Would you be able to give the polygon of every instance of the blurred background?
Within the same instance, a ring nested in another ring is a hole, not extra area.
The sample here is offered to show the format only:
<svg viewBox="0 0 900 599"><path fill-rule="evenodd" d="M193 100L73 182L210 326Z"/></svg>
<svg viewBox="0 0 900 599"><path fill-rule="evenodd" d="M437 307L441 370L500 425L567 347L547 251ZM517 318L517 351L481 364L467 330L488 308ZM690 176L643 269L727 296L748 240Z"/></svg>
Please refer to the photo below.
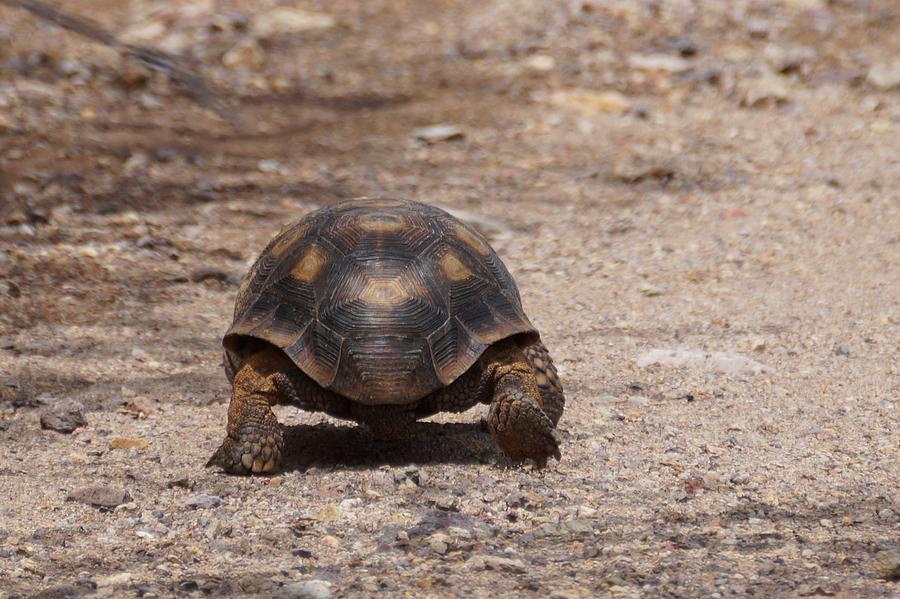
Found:
<svg viewBox="0 0 900 599"><path fill-rule="evenodd" d="M115 210L123 206L150 208L189 201L187 194L216 200L253 192L253 187L315 189L330 195L379 194L423 195L438 189L468 202L481 200L491 182L470 166L501 167L516 152L524 162L559 176L544 181L548 186L599 177L628 182L643 180L685 187L727 185L748 177L759 154L783 151L749 139L737 158L722 150L737 140L728 130L704 131L701 127L732 112L738 123L812 112L823 121L841 107L862 112L875 130L896 127L883 95L893 99L900 80L898 6L892 0L576 1L433 2L429 1L318 2L132 1L57 2L53 6L90 19L125 41L177 54L228 98L250 135L237 135L209 112L190 104L170 78L101 45L45 23L20 8L0 7L0 58L2 62L3 210L7 222L47 218L52 207ZM452 127L429 135L450 138L458 127L458 158L428 162L446 151L423 152L413 130L438 123ZM832 160L863 171L874 166L862 155L823 156L797 174L827 179ZM817 146L815 130L786 144ZM507 185L490 194L521 193ZM257 168L261 160L278 168ZM687 131L694 118L699 131Z"/></svg>

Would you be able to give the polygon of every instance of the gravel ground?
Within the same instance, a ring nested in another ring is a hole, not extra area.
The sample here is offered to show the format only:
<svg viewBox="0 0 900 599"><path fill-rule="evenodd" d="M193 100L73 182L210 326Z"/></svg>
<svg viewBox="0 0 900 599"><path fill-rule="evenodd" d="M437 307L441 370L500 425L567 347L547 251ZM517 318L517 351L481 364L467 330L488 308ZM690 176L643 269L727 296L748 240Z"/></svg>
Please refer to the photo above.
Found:
<svg viewBox="0 0 900 599"><path fill-rule="evenodd" d="M125 40L180 53L225 93L236 127L189 99L174 81L104 47L39 22L23 10L0 6L0 441L0 597L138 596L421 597L696 597L897 597L900 564L900 6L893 0L491 2L387 1L67 1L61 7L93 18ZM220 363L220 336L229 324L237 282L279 226L323 204L360 195L402 196L448 207L486 232L519 283L526 309L555 357L569 399L561 425L563 459L542 470L512 465L497 452L477 410L420 423L406 441L375 442L366 431L320 416L279 407L287 431L287 464L276 477L239 478L202 467L221 439L229 390Z"/></svg>

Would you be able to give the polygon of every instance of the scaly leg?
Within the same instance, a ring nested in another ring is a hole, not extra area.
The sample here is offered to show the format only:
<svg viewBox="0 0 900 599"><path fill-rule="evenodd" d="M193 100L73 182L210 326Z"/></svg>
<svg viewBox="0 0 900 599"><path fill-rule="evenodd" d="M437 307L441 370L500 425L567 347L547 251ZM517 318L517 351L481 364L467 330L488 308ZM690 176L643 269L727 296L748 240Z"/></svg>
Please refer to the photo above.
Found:
<svg viewBox="0 0 900 599"><path fill-rule="evenodd" d="M516 461L530 458L540 466L544 466L549 457L561 458L554 422L561 416L564 399L557 380L551 384L549 377L551 365L547 355L547 362L543 362L546 351L539 342L522 346L516 340L507 340L497 344L487 352L486 359L491 361L487 370L491 373L494 386L488 421L494 439L507 456Z"/></svg>
<svg viewBox="0 0 900 599"><path fill-rule="evenodd" d="M511 338L499 342L488 348L474 365L450 385L423 399L416 408L416 417L421 418L443 411L460 412L468 409L477 403L487 403L491 405L488 417L488 424L495 440L502 451L515 461L530 458L542 466L550 456L561 458L554 426L562 416L565 400L562 388L548 352L541 342L532 338Z"/></svg>
<svg viewBox="0 0 900 599"><path fill-rule="evenodd" d="M535 377L541 396L541 409L551 420L555 426L561 418L565 403L565 398L562 386L558 376L556 368L551 359L548 351L541 341L536 341L524 347L526 358L534 371Z"/></svg>
<svg viewBox="0 0 900 599"><path fill-rule="evenodd" d="M226 354L226 372L232 375L233 390L228 412L227 435L222 444L207 463L207 467L217 465L232 474L263 473L272 471L279 465L283 449L282 433L277 419L270 407L279 402L275 378L278 367L283 365L272 350L266 349L255 353L248 357L236 372L227 368L231 365Z"/></svg>
<svg viewBox="0 0 900 599"><path fill-rule="evenodd" d="M298 369L280 350L266 343L251 347L241 364L235 354L225 353L226 373L233 384L232 397L228 412L227 436L220 447L210 459L206 466L220 466L226 471L233 474L266 473L274 471L279 465L283 452L282 431L270 406L278 404L293 403L306 410L326 412L337 417L349 418L348 400L323 389Z"/></svg>

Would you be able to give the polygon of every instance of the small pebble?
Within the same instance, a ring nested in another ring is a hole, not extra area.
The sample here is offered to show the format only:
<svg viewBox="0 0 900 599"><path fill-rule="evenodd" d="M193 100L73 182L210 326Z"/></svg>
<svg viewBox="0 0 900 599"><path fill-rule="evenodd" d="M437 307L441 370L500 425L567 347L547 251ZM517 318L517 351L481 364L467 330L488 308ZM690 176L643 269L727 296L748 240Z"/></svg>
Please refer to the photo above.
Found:
<svg viewBox="0 0 900 599"><path fill-rule="evenodd" d="M464 139L464 133L460 128L454 125L436 125L414 129L413 136L418 140L429 143L433 143L445 141L456 141Z"/></svg>
<svg viewBox="0 0 900 599"><path fill-rule="evenodd" d="M97 507L112 508L128 502L132 501L132 498L127 492L107 486L98 485L94 486L83 487L70 492L66 499L68 501L73 501L83 503Z"/></svg>
<svg viewBox="0 0 900 599"><path fill-rule="evenodd" d="M186 507L197 509L211 509L219 506L222 502L222 498L218 496L201 493L192 496L186 499L184 503Z"/></svg>
<svg viewBox="0 0 900 599"><path fill-rule="evenodd" d="M520 560L516 559L487 555L475 555L469 559L467 563L474 569L479 570L489 570L513 573L524 573L527 568L525 563Z"/></svg>
<svg viewBox="0 0 900 599"><path fill-rule="evenodd" d="M886 90L900 89L900 59L896 59L891 63L883 63L872 66L867 75L867 82L881 90Z"/></svg>

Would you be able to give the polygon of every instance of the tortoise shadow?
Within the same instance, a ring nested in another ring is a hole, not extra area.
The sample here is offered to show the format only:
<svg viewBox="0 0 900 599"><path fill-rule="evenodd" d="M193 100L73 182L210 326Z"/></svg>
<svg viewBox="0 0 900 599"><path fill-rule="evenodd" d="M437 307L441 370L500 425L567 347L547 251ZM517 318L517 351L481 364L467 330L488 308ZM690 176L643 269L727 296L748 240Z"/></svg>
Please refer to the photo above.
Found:
<svg viewBox="0 0 900 599"><path fill-rule="evenodd" d="M501 455L488 431L480 423L450 423L416 422L404 437L395 441L377 440L366 427L349 424L340 427L327 422L314 425L299 424L284 427L285 450L282 465L282 471L304 470L312 466L345 469L357 469L382 465L427 464L484 464L496 461Z"/></svg>

